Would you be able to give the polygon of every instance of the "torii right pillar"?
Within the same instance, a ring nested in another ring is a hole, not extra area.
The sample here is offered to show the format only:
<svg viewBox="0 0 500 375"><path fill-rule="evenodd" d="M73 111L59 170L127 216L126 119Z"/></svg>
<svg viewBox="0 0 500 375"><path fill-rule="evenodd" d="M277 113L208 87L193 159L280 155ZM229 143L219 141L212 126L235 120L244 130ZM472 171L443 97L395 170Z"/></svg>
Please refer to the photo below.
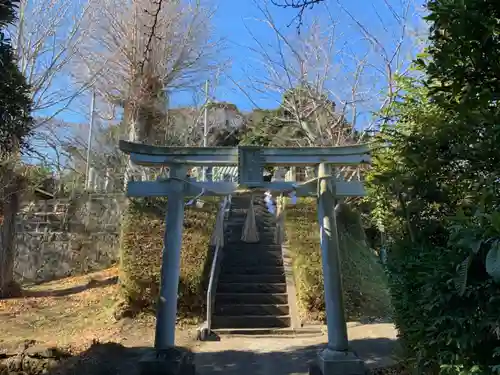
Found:
<svg viewBox="0 0 500 375"><path fill-rule="evenodd" d="M320 228L320 242L322 257L326 314L327 318L328 342L327 347L318 354L317 363L310 368L310 375L316 375L319 369L322 375L361 375L366 373L365 363L349 350L346 323L343 300L341 276L339 240L337 230L335 210L336 201L335 196L335 185L331 177L334 172L330 165L323 163L318 168L319 185L318 190L318 217Z"/></svg>

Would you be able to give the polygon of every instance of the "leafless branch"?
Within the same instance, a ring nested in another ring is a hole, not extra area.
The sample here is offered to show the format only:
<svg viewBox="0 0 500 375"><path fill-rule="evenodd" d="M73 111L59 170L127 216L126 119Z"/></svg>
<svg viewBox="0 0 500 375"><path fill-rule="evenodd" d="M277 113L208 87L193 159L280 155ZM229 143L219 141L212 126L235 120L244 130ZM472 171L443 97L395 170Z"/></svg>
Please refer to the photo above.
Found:
<svg viewBox="0 0 500 375"><path fill-rule="evenodd" d="M303 20L304 12L308 9L313 9L315 5L321 4L324 0L285 0L281 1L271 0L272 4L279 7L284 8L290 8L297 9L298 13L290 23L289 26L295 21L297 21L297 29L300 34L300 28L303 24Z"/></svg>
<svg viewBox="0 0 500 375"><path fill-rule="evenodd" d="M338 22L332 22L326 27L317 20L312 22L306 35L288 35L277 26L267 8L260 7L263 17L260 21L272 30L276 40L270 46L266 45L256 37L253 37L256 47L249 47L258 57L264 72L256 70L252 79L252 90L264 94L278 94L281 99L280 106L287 117L277 119L291 129L295 128L303 135L300 142L303 146L336 145L354 141L352 137L358 116L358 105L366 100L366 87L362 87L362 79L367 62L365 58L353 59L344 43L337 44L338 37L343 35L339 32ZM351 75L347 69L349 65L353 71ZM349 59L349 64L342 60ZM348 119L352 121L350 125Z"/></svg>
<svg viewBox="0 0 500 375"><path fill-rule="evenodd" d="M375 10L378 19L380 24L385 31L385 35L380 35L371 30L369 26L365 24L349 10L345 4L338 0L336 0L339 9L347 15L360 31L373 48L373 51L378 55L381 60L381 64L377 63L372 57L369 67L383 74L387 87L386 94L387 100L383 99L381 110L386 106L390 105L397 93L398 89L395 85L395 75L405 74L410 66L416 44L410 32L410 23L417 10L415 0L401 0L398 8L392 4L387 0L383 0L383 4L378 4L378 6L385 6L387 13L391 15L388 19L382 19L379 12ZM401 58L404 53L410 54L405 59ZM391 27L387 25L392 23L395 25Z"/></svg>
<svg viewBox="0 0 500 375"><path fill-rule="evenodd" d="M76 83L69 80L74 67L72 64L77 53L81 42L87 35L84 26L85 20L91 18L89 5L86 0L55 0L51 1L41 0L21 0L19 9L18 22L10 31L21 71L27 79L32 89L33 103L33 109L35 113L43 112L47 121L49 121L68 108L72 103L88 86L88 81Z"/></svg>
<svg viewBox="0 0 500 375"><path fill-rule="evenodd" d="M164 121L168 107L169 96L173 91L198 89L202 81L221 68L221 62L218 56L222 46L222 41L213 39L211 20L214 10L196 0L185 2L173 0L139 0L132 2L125 0L95 0L94 6L99 9L99 13L93 23L89 38L85 42L80 56L81 72L97 75L95 87L101 100L115 105L124 110L124 119L128 124L131 138L144 141L154 125L151 121ZM118 14L115 9L121 10Z"/></svg>

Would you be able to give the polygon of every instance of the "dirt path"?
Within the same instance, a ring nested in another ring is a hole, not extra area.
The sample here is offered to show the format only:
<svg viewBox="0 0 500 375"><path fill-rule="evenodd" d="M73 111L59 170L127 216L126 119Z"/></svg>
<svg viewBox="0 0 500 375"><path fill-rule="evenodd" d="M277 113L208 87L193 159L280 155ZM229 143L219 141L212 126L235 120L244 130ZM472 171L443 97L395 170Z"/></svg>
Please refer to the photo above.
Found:
<svg viewBox="0 0 500 375"><path fill-rule="evenodd" d="M129 347L136 346L153 346L155 318L151 316L144 316L134 319L123 319L117 322L113 316L114 307L117 300L117 269L110 269L93 274L60 280L24 289L24 296L20 298L0 300L0 352L13 351L23 346L24 342L32 340L76 352L84 350L95 340L102 342L116 342ZM179 327L177 335L179 345L187 345L191 343L193 334L191 327Z"/></svg>
<svg viewBox="0 0 500 375"><path fill-rule="evenodd" d="M117 322L113 316L113 307L116 303L117 287L116 283L117 269L112 269L95 274L66 279L25 289L25 297L0 301L0 352L14 352L26 342L33 340L43 345L52 345L76 353L86 350L94 341L119 343L129 348L148 347L153 346L155 321L154 316L144 316L138 319L123 319ZM222 336L220 341L202 343L194 341L195 332L191 326L178 327L176 344L193 348L196 354L197 370L199 375L214 375L221 373L238 375L242 374L269 375L308 374L308 362L315 358L317 351L324 347L327 339L325 334L302 334L294 336L275 335L271 336ZM391 356L395 347L396 332L392 324L351 324L349 326L349 336L352 347L370 368L391 364Z"/></svg>
<svg viewBox="0 0 500 375"><path fill-rule="evenodd" d="M217 374L234 375L245 374L270 375L308 374L309 362L315 358L318 351L323 348L327 340L326 334L301 334L293 336L276 335L272 336L222 336L219 342L207 342L199 345L195 348L197 369L199 375L213 375ZM350 342L353 350L363 359L369 368L376 368L390 365L394 362L392 358L396 345L396 330L392 324L371 324L367 325L355 324L350 324L349 331Z"/></svg>

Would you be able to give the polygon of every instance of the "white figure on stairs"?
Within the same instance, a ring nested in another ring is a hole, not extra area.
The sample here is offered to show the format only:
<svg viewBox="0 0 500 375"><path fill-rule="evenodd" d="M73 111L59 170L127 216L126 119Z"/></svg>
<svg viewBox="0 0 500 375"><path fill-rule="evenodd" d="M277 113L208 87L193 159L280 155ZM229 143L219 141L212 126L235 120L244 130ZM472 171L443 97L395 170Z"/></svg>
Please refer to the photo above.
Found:
<svg viewBox="0 0 500 375"><path fill-rule="evenodd" d="M276 212L276 208L273 200L272 195L270 191L266 191L264 200L266 204L268 211L269 212L274 215Z"/></svg>

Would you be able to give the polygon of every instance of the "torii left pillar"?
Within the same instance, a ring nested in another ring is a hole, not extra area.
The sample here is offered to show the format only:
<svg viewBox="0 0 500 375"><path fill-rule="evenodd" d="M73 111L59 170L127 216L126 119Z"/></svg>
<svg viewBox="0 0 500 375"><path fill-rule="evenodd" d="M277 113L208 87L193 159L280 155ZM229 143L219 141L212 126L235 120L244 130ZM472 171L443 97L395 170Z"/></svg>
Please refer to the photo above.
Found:
<svg viewBox="0 0 500 375"><path fill-rule="evenodd" d="M147 352L140 362L140 375L195 375L195 368L193 354L188 350L175 347L175 335L177 308L177 301L180 270L180 266L184 212L184 182L175 178L184 179L186 175L186 168L183 164L170 166L171 188L168 194L166 222L160 279L160 292L158 300L154 351Z"/></svg>
<svg viewBox="0 0 500 375"><path fill-rule="evenodd" d="M184 213L184 183L174 178L184 179L186 175L186 168L183 166L174 166L170 168L170 177L173 178L171 185L171 190L168 195L166 221L166 225L164 237L164 245L162 255L162 264L160 278L160 291L157 308L157 322L155 336L155 349L160 350L167 349L175 345L175 334L177 310L177 301L180 272L180 267L182 240L182 236Z"/></svg>

